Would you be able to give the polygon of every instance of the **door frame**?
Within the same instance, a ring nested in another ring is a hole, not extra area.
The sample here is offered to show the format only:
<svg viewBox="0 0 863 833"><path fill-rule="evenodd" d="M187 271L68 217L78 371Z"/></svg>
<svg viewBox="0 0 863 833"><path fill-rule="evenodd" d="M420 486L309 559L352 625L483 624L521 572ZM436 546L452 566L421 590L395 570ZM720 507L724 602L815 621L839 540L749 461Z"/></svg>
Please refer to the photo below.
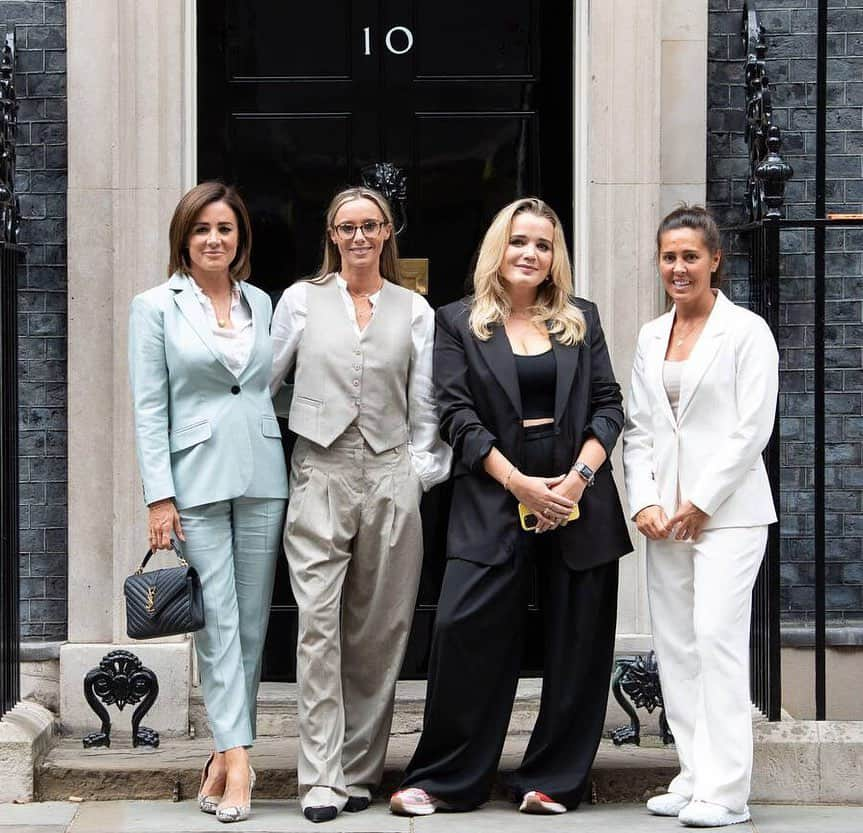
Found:
<svg viewBox="0 0 863 833"><path fill-rule="evenodd" d="M574 97L573 168L573 231L571 242L576 294L587 294L587 280L590 245L589 240L590 217L589 130L590 105L589 0L573 0L573 93ZM184 73L183 92L183 143L185 191L197 184L197 146L198 136L197 113L197 0L182 0Z"/></svg>

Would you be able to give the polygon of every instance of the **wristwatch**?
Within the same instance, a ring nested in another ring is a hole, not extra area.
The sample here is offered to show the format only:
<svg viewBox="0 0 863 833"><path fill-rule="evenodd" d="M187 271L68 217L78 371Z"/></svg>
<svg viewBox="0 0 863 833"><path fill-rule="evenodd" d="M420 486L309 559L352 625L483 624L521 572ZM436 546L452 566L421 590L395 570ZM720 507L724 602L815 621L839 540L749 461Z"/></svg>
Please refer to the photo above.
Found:
<svg viewBox="0 0 863 833"><path fill-rule="evenodd" d="M576 461L572 467L572 470L576 472L581 478L585 480L588 487L593 486L595 478L595 473L593 469L582 461Z"/></svg>

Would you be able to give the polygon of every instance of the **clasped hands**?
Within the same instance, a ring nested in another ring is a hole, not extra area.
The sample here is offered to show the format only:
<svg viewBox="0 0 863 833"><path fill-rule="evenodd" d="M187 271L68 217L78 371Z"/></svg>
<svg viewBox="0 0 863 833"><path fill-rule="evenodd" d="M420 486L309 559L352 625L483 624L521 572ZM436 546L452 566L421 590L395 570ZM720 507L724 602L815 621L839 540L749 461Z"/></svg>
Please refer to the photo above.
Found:
<svg viewBox="0 0 863 833"><path fill-rule="evenodd" d="M670 520L660 505L648 506L638 512L635 519L638 530L648 538L652 540L661 540L669 538L680 541L696 541L709 517L706 513L687 500L681 503L676 514Z"/></svg>
<svg viewBox="0 0 863 833"><path fill-rule="evenodd" d="M510 480L509 487L512 494L537 517L537 525L534 531L538 534L556 528L568 518L574 506L580 500L587 483L576 472L552 477L527 476L516 469Z"/></svg>

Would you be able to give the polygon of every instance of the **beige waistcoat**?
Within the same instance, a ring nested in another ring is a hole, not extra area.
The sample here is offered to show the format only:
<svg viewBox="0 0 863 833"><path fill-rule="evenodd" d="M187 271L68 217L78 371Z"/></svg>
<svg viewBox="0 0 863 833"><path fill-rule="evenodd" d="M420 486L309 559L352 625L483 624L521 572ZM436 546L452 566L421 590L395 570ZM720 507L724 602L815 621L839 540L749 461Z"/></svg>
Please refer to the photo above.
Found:
<svg viewBox="0 0 863 833"><path fill-rule="evenodd" d="M348 315L335 276L331 275L322 283L308 283L307 288L307 320L297 354L293 397L289 417L289 428L297 434L323 447L329 447L351 424L356 424L369 445L377 454L405 443L408 437L407 381L411 354L411 334L412 292L385 280L380 292L372 320L359 335Z"/></svg>

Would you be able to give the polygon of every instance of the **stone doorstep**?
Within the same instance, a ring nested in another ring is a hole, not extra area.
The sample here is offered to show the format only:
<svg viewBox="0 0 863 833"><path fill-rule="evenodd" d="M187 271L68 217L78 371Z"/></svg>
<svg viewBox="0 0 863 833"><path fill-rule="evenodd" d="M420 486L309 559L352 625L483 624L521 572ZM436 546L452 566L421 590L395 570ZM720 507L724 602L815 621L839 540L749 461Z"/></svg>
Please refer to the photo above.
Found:
<svg viewBox="0 0 863 833"><path fill-rule="evenodd" d="M257 737L296 738L298 734L296 692L296 683L262 683L259 689L257 713ZM393 722L391 734L395 736L421 732L426 690L426 681L400 681L397 685ZM529 733L532 729L539 707L542 679L527 678L519 680L518 688L509 729L510 734ZM190 724L195 737L211 737L200 687L194 686L189 705ZM604 735L622 725L629 724L629 719L610 693ZM658 710L651 715L640 709L639 714L642 736L658 736Z"/></svg>
<svg viewBox="0 0 863 833"><path fill-rule="evenodd" d="M183 739L166 737L159 749L132 749L129 738L117 732L112 749L83 750L80 739L64 739L34 769L34 790L37 800L64 800L73 795L88 800L191 798L196 794L200 770L212 746L209 738ZM863 805L863 722L824 722L784 720L775 724L761 720L753 722L755 750L751 801L759 803ZM656 737L644 736L642 747L616 747L607 739L601 743L592 774L592 797L595 802L638 802L663 790L678 769L675 749L662 747ZM257 742L251 757L260 777L256 795L262 798L296 798L296 739L263 737ZM417 734L392 735L380 795L388 795L397 785L417 742ZM501 761L501 771L513 770L521 759L529 734L512 732L507 739ZM495 784L493 798L506 798L501 782Z"/></svg>
<svg viewBox="0 0 863 833"><path fill-rule="evenodd" d="M797 721L784 719L776 723L760 722L754 726L755 748L752 785L752 801L766 803L810 803L863 805L863 721Z"/></svg>
<svg viewBox="0 0 863 833"><path fill-rule="evenodd" d="M163 740L158 749L132 749L128 738L116 737L112 749L83 749L80 740L66 739L60 741L35 771L36 796L39 801L65 800L73 795L87 800L192 799L197 793L201 769L212 747L209 738ZM641 801L661 790L677 772L677 759L673 748L615 746L609 741L602 741L592 774L593 801L602 803ZM262 738L257 741L250 757L258 775L255 797L274 799L297 798L296 738ZM391 737L380 795L387 796L397 787L418 739L417 734ZM507 738L500 766L503 772L516 769L528 741L528 734L514 734ZM508 798L500 781L494 787L493 798Z"/></svg>
<svg viewBox="0 0 863 833"><path fill-rule="evenodd" d="M0 792L0 802L32 800L35 794L34 783L35 768L51 747L55 725L54 715L42 706L32 702L18 702L0 721Z"/></svg>

